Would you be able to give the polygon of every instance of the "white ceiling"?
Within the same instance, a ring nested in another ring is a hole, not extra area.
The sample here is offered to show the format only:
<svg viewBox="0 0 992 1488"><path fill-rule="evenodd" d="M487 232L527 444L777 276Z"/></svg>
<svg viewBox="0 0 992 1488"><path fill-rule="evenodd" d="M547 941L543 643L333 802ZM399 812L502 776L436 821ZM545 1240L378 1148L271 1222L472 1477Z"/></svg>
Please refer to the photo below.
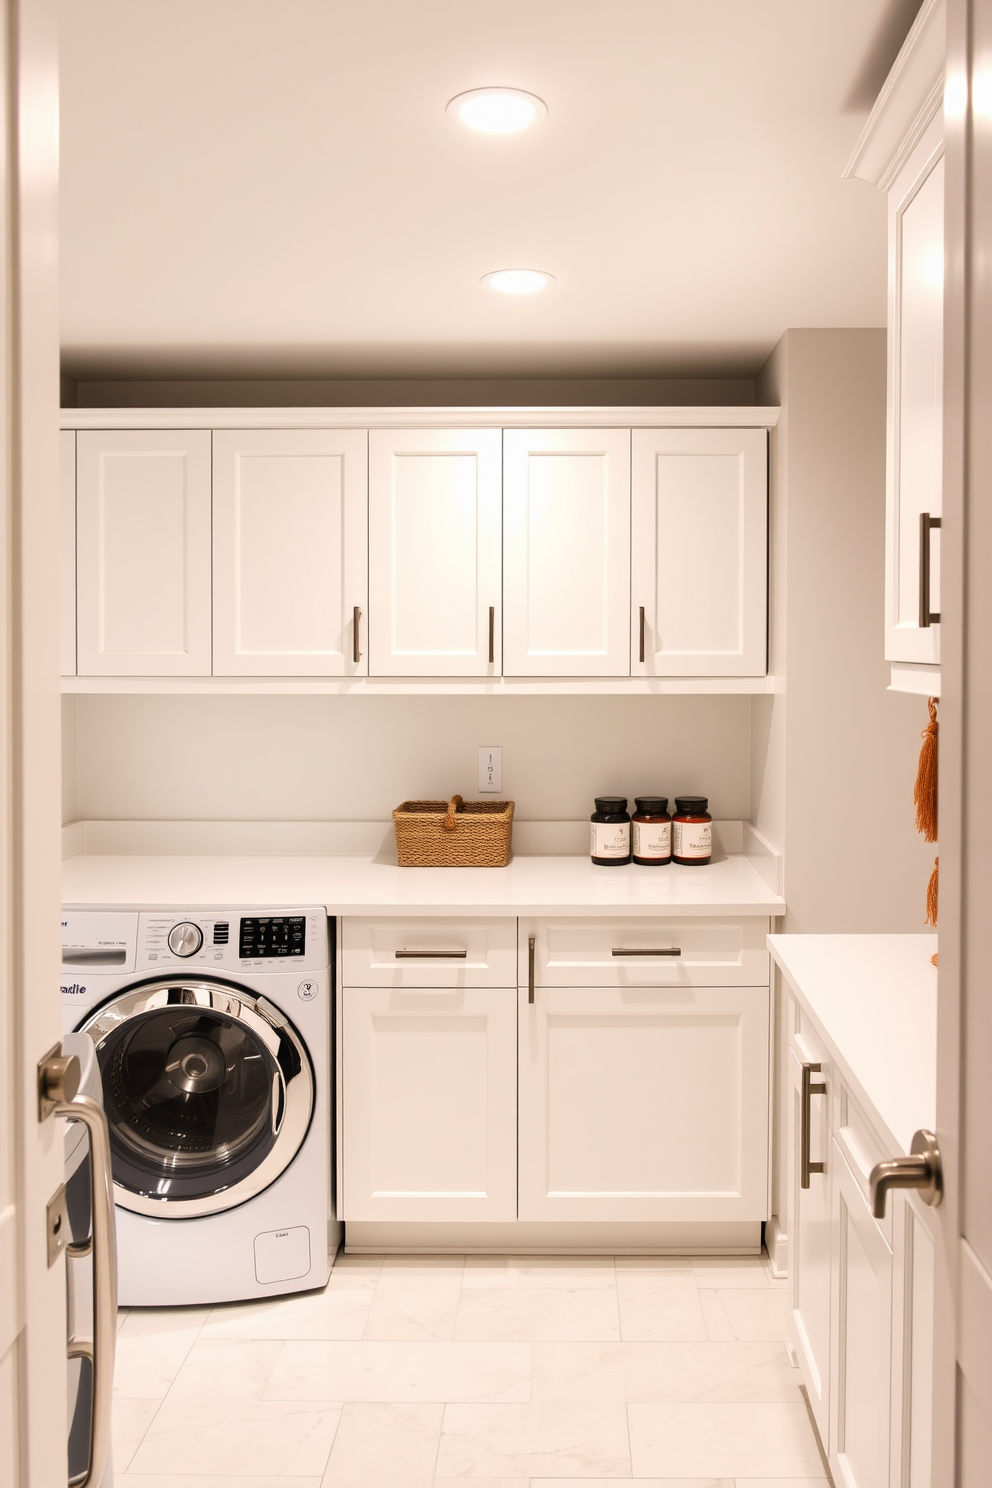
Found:
<svg viewBox="0 0 992 1488"><path fill-rule="evenodd" d="M739 375L753 373L786 327L884 325L885 224L882 194L840 175L918 0L364 0L62 0L62 321L66 371L81 376ZM493 82L531 89L548 102L549 118L518 137L481 137L449 121L444 106L455 92ZM539 266L558 278L542 296L512 299L481 288L480 275L503 266Z"/></svg>

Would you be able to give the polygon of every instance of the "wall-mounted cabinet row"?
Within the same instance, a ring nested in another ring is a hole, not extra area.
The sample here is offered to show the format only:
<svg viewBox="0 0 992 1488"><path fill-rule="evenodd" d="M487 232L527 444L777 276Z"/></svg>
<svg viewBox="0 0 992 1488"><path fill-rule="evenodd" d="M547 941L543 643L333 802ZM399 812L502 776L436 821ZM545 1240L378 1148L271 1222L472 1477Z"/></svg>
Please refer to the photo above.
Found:
<svg viewBox="0 0 992 1488"><path fill-rule="evenodd" d="M761 676L766 672L767 457L764 429L256 430L83 431L63 433L63 672L82 676L519 677Z"/></svg>

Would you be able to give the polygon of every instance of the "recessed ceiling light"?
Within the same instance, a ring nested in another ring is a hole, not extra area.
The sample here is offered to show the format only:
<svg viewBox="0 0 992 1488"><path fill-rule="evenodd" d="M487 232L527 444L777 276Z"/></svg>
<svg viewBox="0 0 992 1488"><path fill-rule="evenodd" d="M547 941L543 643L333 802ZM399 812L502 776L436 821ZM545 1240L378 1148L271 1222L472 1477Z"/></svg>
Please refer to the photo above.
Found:
<svg viewBox="0 0 992 1488"><path fill-rule="evenodd" d="M526 128L538 119L545 117L548 111L544 102L535 95L518 89L503 87L478 88L459 94L450 100L446 108L448 116L477 131L498 134L517 132Z"/></svg>
<svg viewBox="0 0 992 1488"><path fill-rule="evenodd" d="M540 291L555 282L555 276L540 270L519 268L494 271L483 276L481 282L491 289L504 294L517 295L529 295Z"/></svg>

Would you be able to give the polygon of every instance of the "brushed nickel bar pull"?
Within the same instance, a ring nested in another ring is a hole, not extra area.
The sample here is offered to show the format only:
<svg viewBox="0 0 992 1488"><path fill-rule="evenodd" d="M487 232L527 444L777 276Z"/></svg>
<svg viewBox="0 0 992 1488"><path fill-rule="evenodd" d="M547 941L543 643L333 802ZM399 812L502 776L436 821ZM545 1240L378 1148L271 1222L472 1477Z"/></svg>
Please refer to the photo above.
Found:
<svg viewBox="0 0 992 1488"><path fill-rule="evenodd" d="M645 606L639 606L639 661L643 664L645 660Z"/></svg>
<svg viewBox="0 0 992 1488"><path fill-rule="evenodd" d="M355 606L353 612L353 662L357 665L361 658L360 643L360 623L362 612L360 606Z"/></svg>
<svg viewBox="0 0 992 1488"><path fill-rule="evenodd" d="M489 664L494 664L495 658L495 606L489 606L488 655Z"/></svg>
<svg viewBox="0 0 992 1488"><path fill-rule="evenodd" d="M394 959L467 959L467 949L445 950L413 950L399 949L394 952Z"/></svg>
<svg viewBox="0 0 992 1488"><path fill-rule="evenodd" d="M529 1004L534 1004L535 1000L535 952L536 938L532 934L528 939L528 1000Z"/></svg>
<svg viewBox="0 0 992 1488"><path fill-rule="evenodd" d="M612 957L639 957L680 957L682 952L680 947L649 948L645 949L639 948L612 947Z"/></svg>
<svg viewBox="0 0 992 1488"><path fill-rule="evenodd" d="M927 628L941 621L940 612L932 612L930 608L931 578L931 554L930 535L933 529L941 530L941 517L932 517L929 512L921 512L920 517L919 607L919 628Z"/></svg>
<svg viewBox="0 0 992 1488"><path fill-rule="evenodd" d="M824 1174L825 1168L824 1162L811 1162L810 1157L810 1099L813 1094L826 1094L827 1088L824 1082L811 1082L812 1073L821 1071L820 1063L803 1062L802 1069L800 1155L801 1172L800 1185L802 1189L810 1189L810 1176L815 1173Z"/></svg>
<svg viewBox="0 0 992 1488"><path fill-rule="evenodd" d="M939 1206L943 1197L942 1163L936 1137L932 1132L921 1128L913 1135L910 1157L903 1156L876 1164L870 1171L869 1184L872 1213L876 1219L884 1218L886 1211L886 1196L889 1189L915 1189L920 1191L922 1200L933 1208Z"/></svg>

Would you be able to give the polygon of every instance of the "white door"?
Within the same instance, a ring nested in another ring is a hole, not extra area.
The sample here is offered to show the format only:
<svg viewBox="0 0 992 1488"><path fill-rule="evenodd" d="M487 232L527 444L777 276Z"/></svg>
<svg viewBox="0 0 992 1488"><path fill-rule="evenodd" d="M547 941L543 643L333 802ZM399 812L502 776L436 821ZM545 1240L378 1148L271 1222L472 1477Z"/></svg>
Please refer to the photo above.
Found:
<svg viewBox="0 0 992 1488"><path fill-rule="evenodd" d="M763 1221L767 1216L768 988L655 987L538 988L531 1004L526 986L520 991L520 1093L519 1216L523 1220Z"/></svg>
<svg viewBox="0 0 992 1488"><path fill-rule="evenodd" d="M369 671L371 676L497 676L501 668L501 436L499 430L373 430L369 437Z"/></svg>
<svg viewBox="0 0 992 1488"><path fill-rule="evenodd" d="M367 675L367 432L350 430L215 431L213 437L213 671L215 675L350 676Z"/></svg>
<svg viewBox="0 0 992 1488"><path fill-rule="evenodd" d="M920 517L942 518L943 375L944 155L942 114L938 113L889 191L889 301L886 616L885 657L896 662L939 663L940 622L921 623L940 612L940 528L933 529Z"/></svg>
<svg viewBox="0 0 992 1488"><path fill-rule="evenodd" d="M75 675L76 671L76 437L74 431L61 431L59 435L60 477L60 669L63 676Z"/></svg>
<svg viewBox="0 0 992 1488"><path fill-rule="evenodd" d="M0 240L0 265L6 290L0 302L0 341L4 350L4 394L0 406L0 639L6 664L0 667L0 1483L18 1488L61 1488L67 1481L66 1420L66 1299L64 1258L48 1265L46 1206L63 1181L63 1122L51 1117L39 1122L36 1066L61 1036L58 917L60 904L59 610L53 599L59 584L59 508L57 247L58 119L55 6L38 1L5 5L0 81L5 157L3 194L6 229Z"/></svg>
<svg viewBox="0 0 992 1488"><path fill-rule="evenodd" d="M505 1221L516 1219L516 991L512 988L348 988L344 990L343 1067L344 1095L344 1187L346 1220Z"/></svg>
<svg viewBox="0 0 992 1488"><path fill-rule="evenodd" d="M763 429L634 429L632 439L631 669L634 676L760 676L767 671L767 435Z"/></svg>
<svg viewBox="0 0 992 1488"><path fill-rule="evenodd" d="M79 675L208 676L211 669L211 437L209 431L82 431L77 434L77 624Z"/></svg>
<svg viewBox="0 0 992 1488"><path fill-rule="evenodd" d="M503 439L504 569L504 674L510 676L627 676L630 668L627 616L630 590L630 435L628 430L504 430Z"/></svg>
<svg viewBox="0 0 992 1488"><path fill-rule="evenodd" d="M829 1454L835 1481L851 1488L889 1488L889 1470L893 1261L891 1249L836 1141L831 1142L828 1155L836 1253L836 1285L832 1302L835 1357L832 1363L832 1401Z"/></svg>
<svg viewBox="0 0 992 1488"><path fill-rule="evenodd" d="M831 1217L827 1096L821 1093L808 1096L809 1154L811 1163L823 1165L820 1171L810 1172L808 1188L802 1188L800 1170L804 1114L802 1063L821 1064L819 1051L806 1049L801 1061L794 1049L789 1049L789 1082L790 1205L789 1330L810 1404L823 1443L828 1442L829 1422L831 1258ZM810 1076L810 1083L827 1083L823 1070Z"/></svg>

